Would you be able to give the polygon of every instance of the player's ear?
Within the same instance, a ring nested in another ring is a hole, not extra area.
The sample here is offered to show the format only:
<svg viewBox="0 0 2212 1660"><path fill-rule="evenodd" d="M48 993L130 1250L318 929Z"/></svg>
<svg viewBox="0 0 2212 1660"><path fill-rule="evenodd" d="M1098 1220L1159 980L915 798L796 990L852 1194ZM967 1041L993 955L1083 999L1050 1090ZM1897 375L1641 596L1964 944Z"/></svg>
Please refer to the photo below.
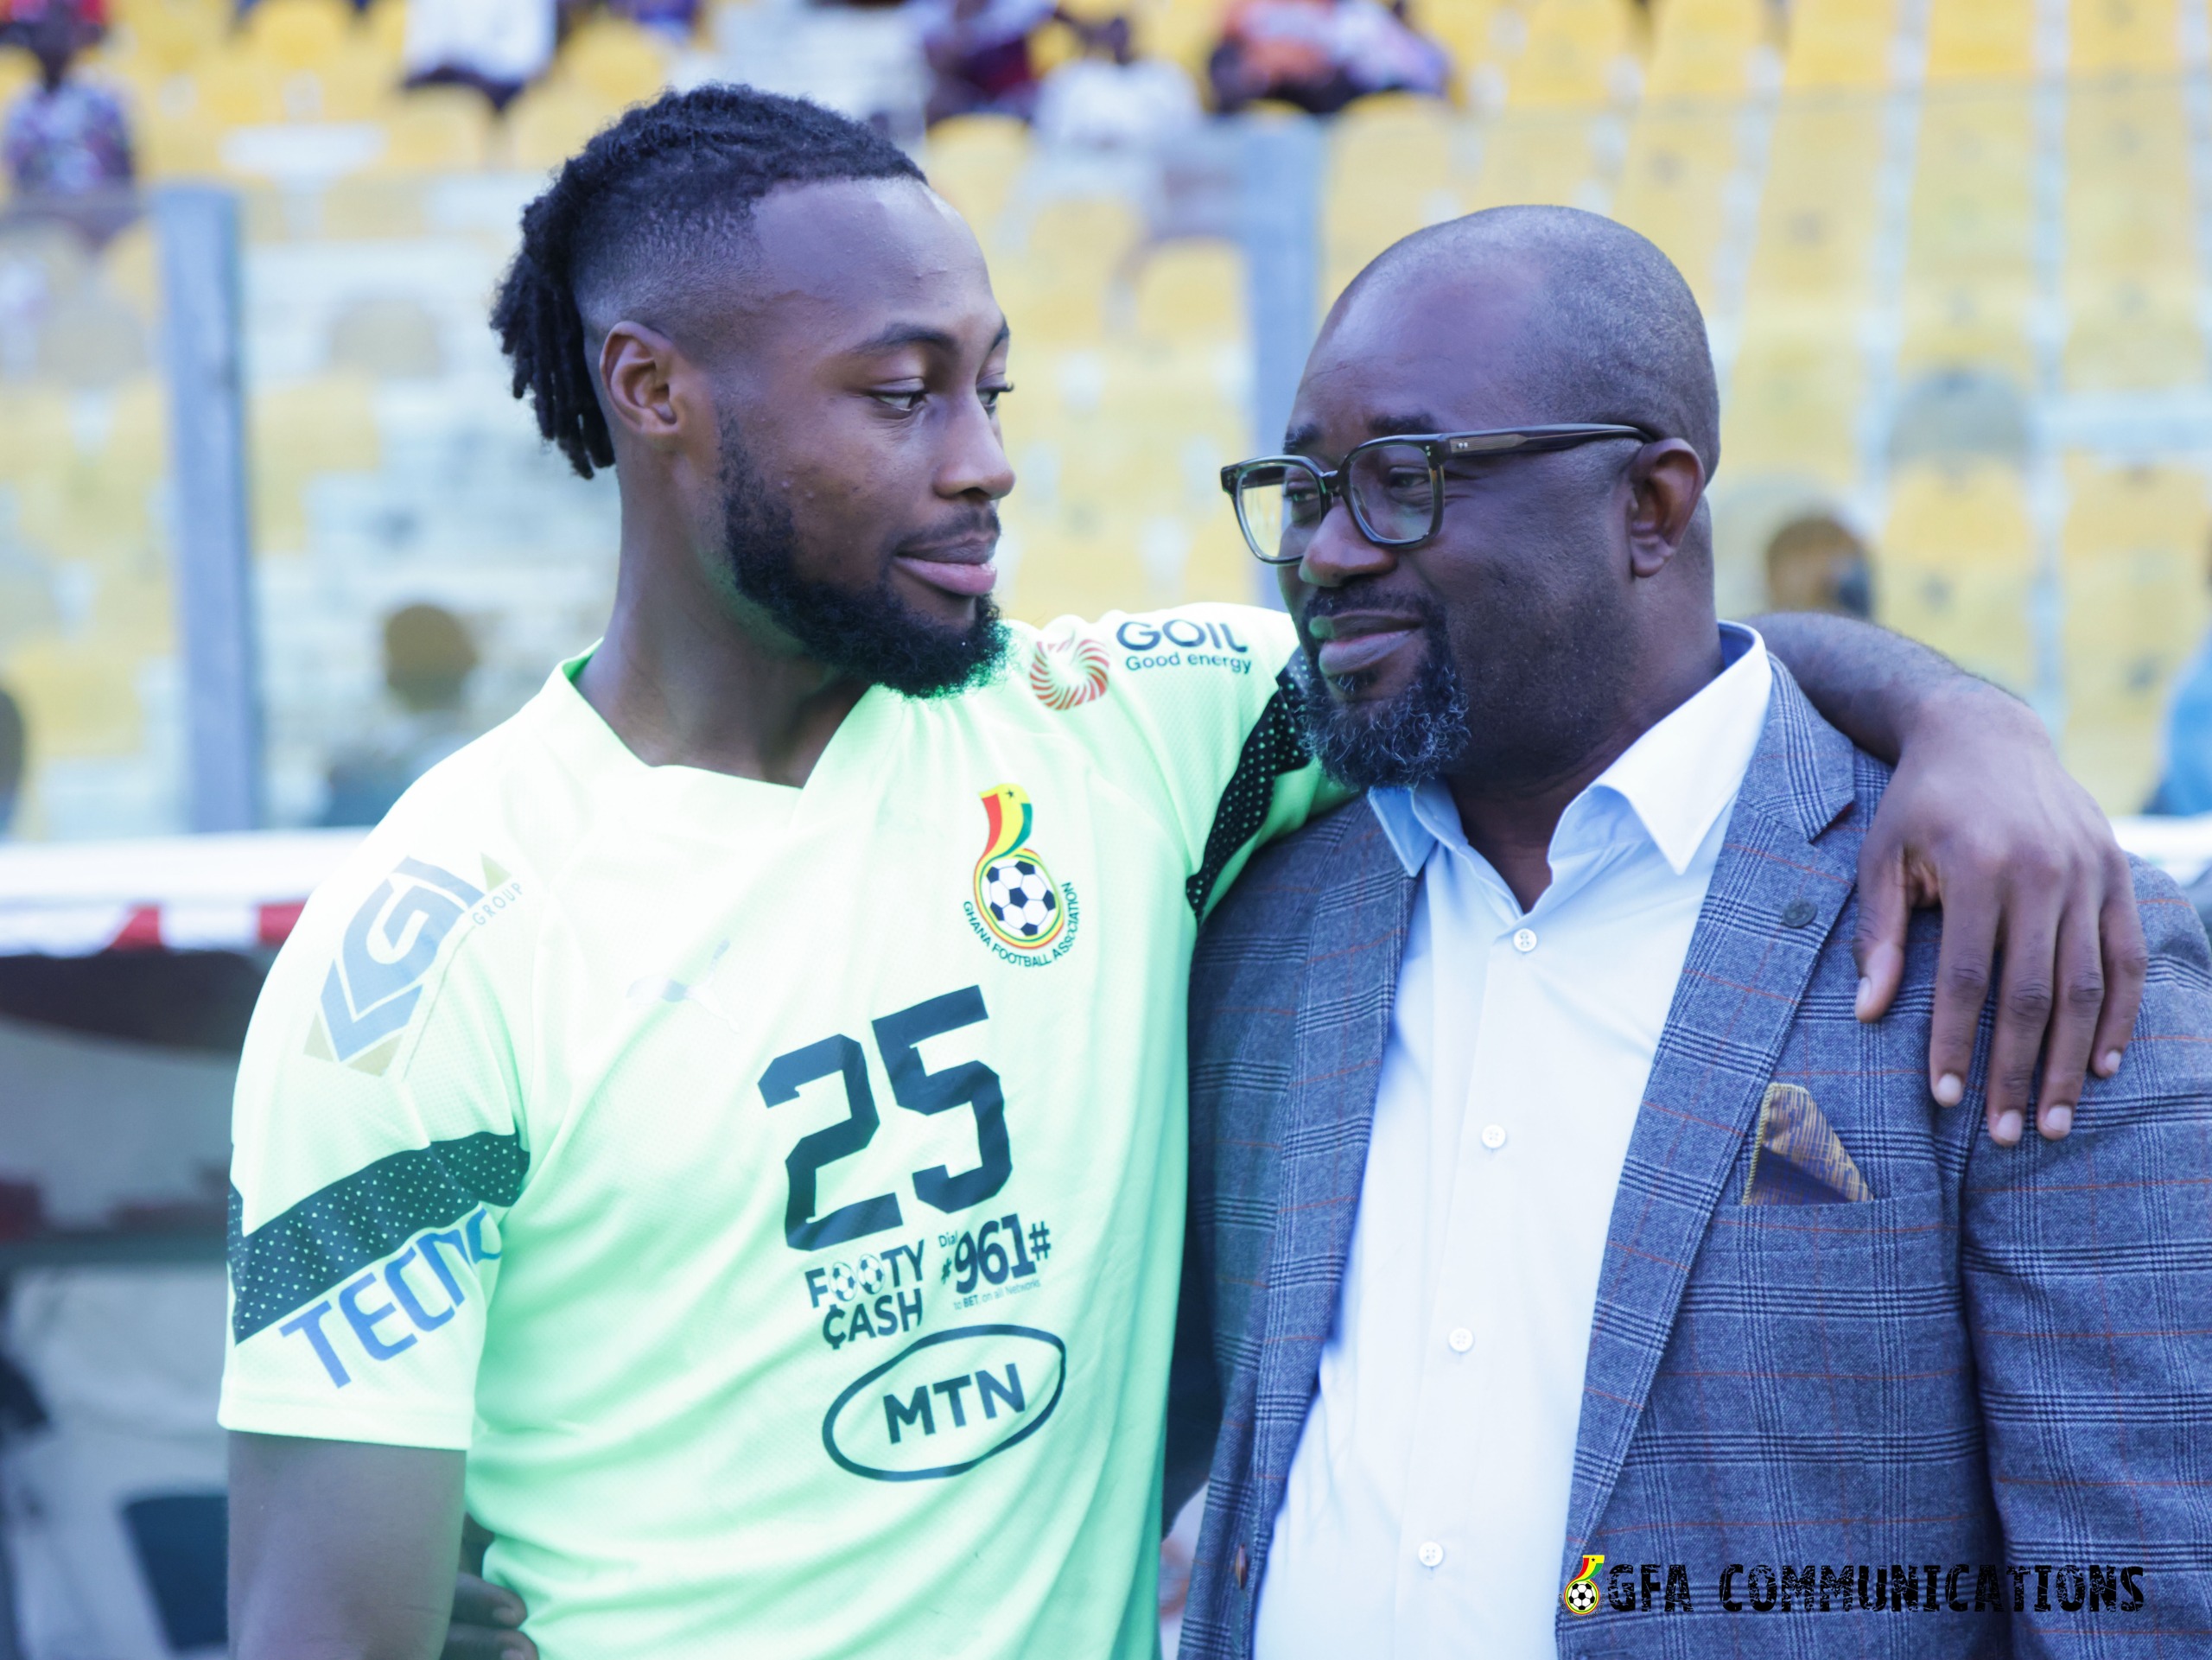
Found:
<svg viewBox="0 0 2212 1660"><path fill-rule="evenodd" d="M696 417L688 385L690 366L671 339L645 325L625 320L610 328L601 347L599 366L601 401L610 426L655 448L672 448L681 442L687 422Z"/></svg>

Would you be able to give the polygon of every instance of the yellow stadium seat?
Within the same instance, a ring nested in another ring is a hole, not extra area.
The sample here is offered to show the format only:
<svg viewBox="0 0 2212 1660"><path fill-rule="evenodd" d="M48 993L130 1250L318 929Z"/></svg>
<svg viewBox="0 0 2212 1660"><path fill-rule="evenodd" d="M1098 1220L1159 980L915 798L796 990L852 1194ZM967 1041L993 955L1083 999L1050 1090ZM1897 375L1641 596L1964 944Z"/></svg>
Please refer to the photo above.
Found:
<svg viewBox="0 0 2212 1660"><path fill-rule="evenodd" d="M377 172L407 173L469 170L486 164L493 120L488 104L480 93L461 86L431 86L397 92L386 102L380 122L385 135L385 149L374 166Z"/></svg>
<svg viewBox="0 0 2212 1660"><path fill-rule="evenodd" d="M1655 242L1680 268L1702 304L1712 304L1714 257L1727 229L1726 188L1737 161L1737 120L1733 109L1646 104L1631 125L1627 157L1612 205L1613 216Z"/></svg>
<svg viewBox="0 0 2212 1660"><path fill-rule="evenodd" d="M1632 32L1635 25L1627 0L1537 0L1529 18L1527 46L1508 73L1509 108L1569 108L1600 106L1620 99L1626 89L1623 76L1634 73Z"/></svg>
<svg viewBox="0 0 2212 1660"><path fill-rule="evenodd" d="M2169 272L2178 283L2194 282L2196 238L2190 188L2190 140L2180 86L2130 81L2109 88L2074 87L2067 99L2065 145L2064 252L2069 272L2086 267L2108 267L2143 274Z"/></svg>
<svg viewBox="0 0 2212 1660"><path fill-rule="evenodd" d="M37 77L36 67L28 54L11 52L0 55L0 111L11 107L18 97L29 89Z"/></svg>
<svg viewBox="0 0 2212 1660"><path fill-rule="evenodd" d="M130 3L111 9L135 54L150 60L162 73L173 73L190 70L219 47L232 29L232 8L222 0L131 0Z"/></svg>
<svg viewBox="0 0 2212 1660"><path fill-rule="evenodd" d="M24 643L8 656L7 680L21 703L38 762L130 755L142 749L145 739L143 711L137 693L139 662L133 654L111 649L100 639L77 639L49 635Z"/></svg>
<svg viewBox="0 0 2212 1660"><path fill-rule="evenodd" d="M1955 466L1918 464L1900 469L1891 477L1889 520L1876 548L1874 583L1878 617L1882 622L1939 649L1970 670L2022 694L2037 681L2031 614L2037 564L2023 482L2016 470L1999 463L1971 462Z"/></svg>
<svg viewBox="0 0 2212 1660"><path fill-rule="evenodd" d="M54 473L67 466L77 448L71 424L69 396L58 385L13 384L0 402L0 480L16 480Z"/></svg>
<svg viewBox="0 0 2212 1660"><path fill-rule="evenodd" d="M1147 255L1135 281L1134 323L1140 336L1166 341L1192 340L1235 343L1244 332L1244 263L1235 245L1224 241L1180 240L1155 246Z"/></svg>
<svg viewBox="0 0 2212 1660"><path fill-rule="evenodd" d="M1685 98L1736 98L1745 91L1752 54L1762 36L1764 20L1758 0L1665 0L1656 15L1653 54L1644 91L1647 101Z"/></svg>
<svg viewBox="0 0 2212 1660"><path fill-rule="evenodd" d="M2068 69L2072 75L2092 75L2119 72L2157 73L2180 68L2179 41L2175 0L2070 0Z"/></svg>
<svg viewBox="0 0 2212 1660"><path fill-rule="evenodd" d="M2069 276L2067 297L2069 329L2064 355L2065 383L2071 391L2142 391L2198 385L2204 378L2205 363L2196 283L2171 277L2164 282L2128 275Z"/></svg>
<svg viewBox="0 0 2212 1660"><path fill-rule="evenodd" d="M1724 407L1723 450L1731 475L1765 472L1802 474L1840 487L1854 483L1859 471L1857 414L1864 378L1859 355L1851 341L1811 334L1748 333L1729 380Z"/></svg>
<svg viewBox="0 0 2212 1660"><path fill-rule="evenodd" d="M1439 99L1395 96L1356 103L1329 128L1323 200L1324 248L1323 294L1332 296L1387 245L1417 229L1458 216L1474 207L1474 175L1465 159L1471 147L1466 123Z"/></svg>
<svg viewBox="0 0 2212 1660"><path fill-rule="evenodd" d="M1499 6L1498 0L1412 0L1408 15L1413 27L1437 41L1446 50L1453 67L1455 82L1463 88L1469 72L1494 54L1492 23Z"/></svg>
<svg viewBox="0 0 2212 1660"><path fill-rule="evenodd" d="M1877 169L1866 159L1881 154L1883 130L1880 111L1863 105L1786 102L1777 115L1746 294L1747 307L1788 297L1821 305L1832 315L1859 303L1872 278L1871 260L1877 223Z"/></svg>
<svg viewBox="0 0 2212 1660"><path fill-rule="evenodd" d="M932 187L962 213L989 246L1031 154L1031 142L1027 124L1012 117L969 114L942 121L930 130L921 160Z"/></svg>
<svg viewBox="0 0 2212 1660"><path fill-rule="evenodd" d="M1896 7L1893 0L1800 0L1787 10L1787 43L1784 59L1784 86L1789 92L1878 90L1888 84Z"/></svg>
<svg viewBox="0 0 2212 1660"><path fill-rule="evenodd" d="M359 374L335 373L311 380L254 388L249 402L249 434L254 458L252 478L257 548L266 553L304 551L309 537L305 494L311 480L323 474L370 472L378 467L381 447L374 411L372 383Z"/></svg>
<svg viewBox="0 0 2212 1660"><path fill-rule="evenodd" d="M1468 210L1516 202L1589 206L1599 167L1592 140L1600 120L1610 129L1611 120L1586 112L1549 108L1522 111L1510 108L1490 125Z"/></svg>
<svg viewBox="0 0 2212 1660"><path fill-rule="evenodd" d="M1926 74L1929 83L1975 80L2025 80L2034 74L2035 0L1931 0L1928 19Z"/></svg>
<svg viewBox="0 0 2212 1660"><path fill-rule="evenodd" d="M275 66L233 41L203 59L194 73L197 112L219 127L266 124L285 121L291 113L285 103L283 74Z"/></svg>
<svg viewBox="0 0 2212 1660"><path fill-rule="evenodd" d="M2030 280L2034 265L2036 223L2035 111L2031 93L2008 90L1930 94L1924 104L1908 225L1907 279L1976 274L1989 277Z"/></svg>
<svg viewBox="0 0 2212 1660"><path fill-rule="evenodd" d="M608 15L598 15L574 31L561 50L556 76L575 82L617 111L655 98L667 84L668 67L664 55L649 32L638 24Z"/></svg>
<svg viewBox="0 0 2212 1660"><path fill-rule="evenodd" d="M482 94L464 86L418 86L385 99L378 122L385 130L385 152L375 162L378 173L460 173L485 166L491 147L491 108Z"/></svg>
<svg viewBox="0 0 2212 1660"><path fill-rule="evenodd" d="M1108 296L1117 280L1127 280L1126 266L1142 233L1139 219L1128 204L1112 197L1081 197L1049 201L1034 214L1018 248L1002 248L994 259L994 282L1017 340L1070 345L1095 343L1104 336Z"/></svg>
<svg viewBox="0 0 2212 1660"><path fill-rule="evenodd" d="M1910 371L1980 368L2003 374L2019 385L2031 386L2036 382L2036 359L2029 330L2036 292L2029 281L1979 281L1969 279L1909 278L1901 296L1903 333L1899 352L1900 368Z"/></svg>
<svg viewBox="0 0 2212 1660"><path fill-rule="evenodd" d="M2174 678L2200 642L2212 612L2205 544L2209 517L2203 478L2187 467L2117 466L2078 455L2066 467L2072 496L2062 537L2063 658L2067 716L2062 746L2066 762L2111 812L2139 811L2160 777L2164 711Z"/></svg>
<svg viewBox="0 0 2212 1660"><path fill-rule="evenodd" d="M258 0L241 22L241 34L249 48L284 71L321 71L353 46L353 16L341 0Z"/></svg>

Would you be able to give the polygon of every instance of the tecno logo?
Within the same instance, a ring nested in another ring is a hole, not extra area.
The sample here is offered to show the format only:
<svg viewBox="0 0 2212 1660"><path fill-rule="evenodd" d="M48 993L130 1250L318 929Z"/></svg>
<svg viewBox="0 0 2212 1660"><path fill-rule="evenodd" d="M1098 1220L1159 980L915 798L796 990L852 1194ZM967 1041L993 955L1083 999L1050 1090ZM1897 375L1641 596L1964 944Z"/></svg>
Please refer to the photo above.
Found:
<svg viewBox="0 0 2212 1660"><path fill-rule="evenodd" d="M982 1324L949 1330L924 1338L849 1385L832 1404L823 1423L823 1441L831 1460L852 1474L883 1481L912 1481L955 1477L1029 1439L1052 1415L1065 1386L1066 1357L1062 1339L1045 1331L1007 1324Z"/></svg>

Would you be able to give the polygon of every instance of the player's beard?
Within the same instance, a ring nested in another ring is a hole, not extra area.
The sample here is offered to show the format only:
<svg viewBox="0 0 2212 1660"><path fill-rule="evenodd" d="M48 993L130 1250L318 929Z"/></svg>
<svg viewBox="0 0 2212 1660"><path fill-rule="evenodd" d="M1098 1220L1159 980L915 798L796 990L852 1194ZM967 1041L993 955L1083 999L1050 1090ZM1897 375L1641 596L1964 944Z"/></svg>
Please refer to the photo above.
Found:
<svg viewBox="0 0 2212 1660"><path fill-rule="evenodd" d="M1331 777L1352 788L1416 785L1443 775L1462 754L1468 744L1468 697L1453 664L1441 608L1427 603L1421 607L1424 653L1414 679L1396 696L1382 703L1339 701L1304 649L1294 654L1290 668L1307 745Z"/></svg>
<svg viewBox="0 0 2212 1660"><path fill-rule="evenodd" d="M973 620L963 628L950 628L930 620L903 602L891 585L888 556L878 582L858 590L804 579L797 573L798 535L789 507L772 494L733 435L725 435L721 459L726 550L736 587L792 638L809 658L844 673L912 697L935 697L963 691L989 678L1007 648L1007 632L990 595L979 597Z"/></svg>

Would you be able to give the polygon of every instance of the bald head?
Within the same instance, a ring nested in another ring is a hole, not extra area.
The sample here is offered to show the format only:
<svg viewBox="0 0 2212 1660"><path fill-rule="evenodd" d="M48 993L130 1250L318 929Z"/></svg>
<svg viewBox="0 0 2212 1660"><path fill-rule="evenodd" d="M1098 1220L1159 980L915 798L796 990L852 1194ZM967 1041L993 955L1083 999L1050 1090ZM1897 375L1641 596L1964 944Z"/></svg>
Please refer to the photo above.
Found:
<svg viewBox="0 0 2212 1660"><path fill-rule="evenodd" d="M1624 423L1683 439L1695 450L1709 478L1719 462L1719 431L1717 388L1701 312L1682 276L1660 250L1639 234L1603 216L1561 207L1515 206L1485 210L1415 232L1392 245L1364 269L1332 308L1327 328L1374 303L1413 308L1429 319L1437 335L1449 335L1454 314L1472 301L1509 304L1518 315L1507 360L1497 366L1521 395L1529 423Z"/></svg>

